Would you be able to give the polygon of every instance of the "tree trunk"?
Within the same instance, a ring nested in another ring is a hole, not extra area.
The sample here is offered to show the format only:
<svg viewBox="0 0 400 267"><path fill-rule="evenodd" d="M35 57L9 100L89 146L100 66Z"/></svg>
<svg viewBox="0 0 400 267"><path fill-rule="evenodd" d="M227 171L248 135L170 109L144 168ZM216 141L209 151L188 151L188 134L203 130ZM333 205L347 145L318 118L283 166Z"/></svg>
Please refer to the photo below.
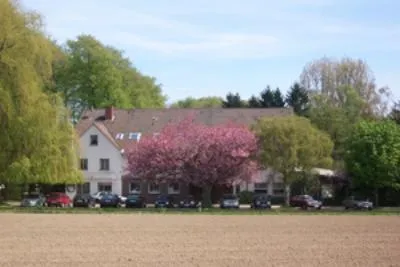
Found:
<svg viewBox="0 0 400 267"><path fill-rule="evenodd" d="M290 185L286 184L285 185L285 206L289 207L290 206L290 202L291 190Z"/></svg>
<svg viewBox="0 0 400 267"><path fill-rule="evenodd" d="M211 195L212 187L211 185L204 185L202 189L202 207L205 208L210 208L212 205Z"/></svg>

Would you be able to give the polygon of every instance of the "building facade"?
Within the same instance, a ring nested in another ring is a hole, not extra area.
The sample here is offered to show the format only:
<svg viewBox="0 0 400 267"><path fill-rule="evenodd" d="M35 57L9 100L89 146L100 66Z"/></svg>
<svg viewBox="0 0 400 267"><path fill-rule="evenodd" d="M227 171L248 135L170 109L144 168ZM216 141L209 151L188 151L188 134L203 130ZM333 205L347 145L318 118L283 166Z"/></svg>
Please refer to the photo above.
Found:
<svg viewBox="0 0 400 267"><path fill-rule="evenodd" d="M216 108L194 109L180 109L176 108L164 109L135 109L127 110L110 108L103 109L89 110L84 113L76 126L80 139L81 166L85 179L85 183L77 186L76 193L88 193L93 194L99 191L108 191L119 194L126 195L131 192L141 193L151 200L160 194L166 194L175 195L178 199L190 194L197 195L199 190L188 185L178 184L155 184L137 180L125 171L126 161L124 154L125 149L139 141L144 136L157 134L169 123L178 121L192 115L195 122L214 125L231 122L251 126L258 118L266 116L289 116L293 114L292 109L282 108L253 109L237 108L228 109ZM259 173L256 178L257 183L243 183L237 186L215 189L215 195L228 192L239 193L239 191L252 191L265 192L275 196L282 191L280 178L271 171L267 170Z"/></svg>

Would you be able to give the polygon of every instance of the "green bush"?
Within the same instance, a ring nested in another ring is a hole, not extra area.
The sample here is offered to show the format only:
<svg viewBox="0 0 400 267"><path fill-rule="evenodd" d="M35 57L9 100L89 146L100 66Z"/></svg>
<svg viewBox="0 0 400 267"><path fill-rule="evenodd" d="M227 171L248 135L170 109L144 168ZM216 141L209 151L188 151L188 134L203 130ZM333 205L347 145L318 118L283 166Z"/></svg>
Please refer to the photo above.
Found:
<svg viewBox="0 0 400 267"><path fill-rule="evenodd" d="M240 204L250 204L253 198L254 193L250 191L243 191L239 193L240 200Z"/></svg>

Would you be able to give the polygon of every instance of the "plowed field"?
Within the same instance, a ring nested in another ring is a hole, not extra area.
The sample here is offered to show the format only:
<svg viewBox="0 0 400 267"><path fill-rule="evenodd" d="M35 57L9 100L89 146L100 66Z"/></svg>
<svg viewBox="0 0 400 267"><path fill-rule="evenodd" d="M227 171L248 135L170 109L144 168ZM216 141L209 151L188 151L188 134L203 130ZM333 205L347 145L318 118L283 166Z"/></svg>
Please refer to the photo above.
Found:
<svg viewBox="0 0 400 267"><path fill-rule="evenodd" d="M255 267L274 266L348 266L355 267L400 266L400 216L312 216L308 215L244 216L182 215L96 214L0 214L0 267L35 266L40 267L69 266L122 266L169 266L177 267L204 266Z"/></svg>

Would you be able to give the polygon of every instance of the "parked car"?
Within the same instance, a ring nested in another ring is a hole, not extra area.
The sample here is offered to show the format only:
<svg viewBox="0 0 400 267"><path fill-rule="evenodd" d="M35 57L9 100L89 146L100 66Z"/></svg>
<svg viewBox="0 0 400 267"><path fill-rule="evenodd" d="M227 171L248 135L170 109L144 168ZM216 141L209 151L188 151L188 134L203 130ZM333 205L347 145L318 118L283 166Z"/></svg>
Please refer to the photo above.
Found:
<svg viewBox="0 0 400 267"><path fill-rule="evenodd" d="M347 209L363 209L372 210L373 208L373 203L367 199L362 197L350 196L344 200L343 203L342 203L346 210Z"/></svg>
<svg viewBox="0 0 400 267"><path fill-rule="evenodd" d="M23 207L41 207L46 205L46 199L44 195L40 193L32 193L25 195L21 201L20 206Z"/></svg>
<svg viewBox="0 0 400 267"><path fill-rule="evenodd" d="M186 197L179 203L179 208L196 208L201 207L201 201L197 201L194 197L195 196L190 195Z"/></svg>
<svg viewBox="0 0 400 267"><path fill-rule="evenodd" d="M105 191L101 191L97 192L91 195L95 199L96 203L100 203L103 196L107 194L112 194L111 192ZM117 195L120 199L121 204L122 203L125 203L126 199L126 197L125 196L121 196Z"/></svg>
<svg viewBox="0 0 400 267"><path fill-rule="evenodd" d="M131 194L126 197L125 207L128 208L146 208L147 205L146 202L145 198L142 195L138 194Z"/></svg>
<svg viewBox="0 0 400 267"><path fill-rule="evenodd" d="M256 209L270 209L271 207L271 200L270 196L269 196L265 194L258 194L260 195L255 195L252 200L251 207L251 208Z"/></svg>
<svg viewBox="0 0 400 267"><path fill-rule="evenodd" d="M155 206L155 208L174 208L175 206L175 200L172 196L168 195L159 195L156 199L154 204Z"/></svg>
<svg viewBox="0 0 400 267"><path fill-rule="evenodd" d="M60 207L72 207L72 201L68 195L64 193L58 192L54 192L49 194L46 196L46 203L48 207L53 207L51 206Z"/></svg>
<svg viewBox="0 0 400 267"><path fill-rule="evenodd" d="M313 197L309 195L297 195L290 198L290 206L295 207L299 207L303 209L313 208L320 209L322 208L322 202L317 200L313 199Z"/></svg>
<svg viewBox="0 0 400 267"><path fill-rule="evenodd" d="M112 207L117 208L121 207L121 200L118 195L110 193L108 193L103 195L100 201L100 206L101 208Z"/></svg>
<svg viewBox="0 0 400 267"><path fill-rule="evenodd" d="M240 206L239 201L239 197L235 195L230 194L226 194L225 196L224 194L220 200L220 208L223 209L228 208L232 208L239 209Z"/></svg>
<svg viewBox="0 0 400 267"><path fill-rule="evenodd" d="M91 195L95 200L96 203L100 203L100 202L102 198L105 194L110 194L110 192L104 191L101 191L97 192Z"/></svg>
<svg viewBox="0 0 400 267"><path fill-rule="evenodd" d="M73 200L73 206L76 207L86 207L88 208L95 207L96 203L96 200L89 194L79 194L75 196Z"/></svg>

